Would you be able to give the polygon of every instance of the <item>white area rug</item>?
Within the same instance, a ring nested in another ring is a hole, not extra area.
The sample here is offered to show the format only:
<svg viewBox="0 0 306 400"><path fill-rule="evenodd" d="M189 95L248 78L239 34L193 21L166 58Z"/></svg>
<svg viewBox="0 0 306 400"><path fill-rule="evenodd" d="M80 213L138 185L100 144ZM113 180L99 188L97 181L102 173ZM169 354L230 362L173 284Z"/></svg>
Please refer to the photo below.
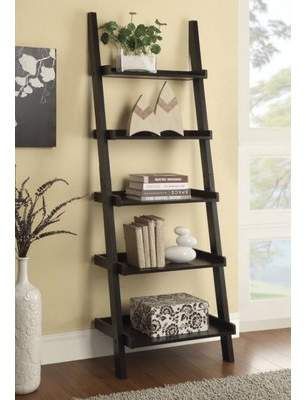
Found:
<svg viewBox="0 0 306 400"><path fill-rule="evenodd" d="M84 400L286 400L290 399L291 378L290 369L285 370L275 371L256 374L245 376L232 376L224 378L197 381L144 390L115 393L110 395L98 395Z"/></svg>

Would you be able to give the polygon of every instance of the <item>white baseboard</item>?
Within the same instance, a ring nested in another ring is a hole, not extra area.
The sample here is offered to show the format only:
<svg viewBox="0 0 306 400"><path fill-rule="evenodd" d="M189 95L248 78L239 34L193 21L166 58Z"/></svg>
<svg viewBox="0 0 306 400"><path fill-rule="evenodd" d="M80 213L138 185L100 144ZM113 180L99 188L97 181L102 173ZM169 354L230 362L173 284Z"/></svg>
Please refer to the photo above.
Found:
<svg viewBox="0 0 306 400"><path fill-rule="evenodd" d="M43 365L90 358L105 356L112 354L112 339L109 337L94 329L89 329L58 334L45 335L42 337L41 356L41 361Z"/></svg>
<svg viewBox="0 0 306 400"><path fill-rule="evenodd" d="M240 321L240 332L256 331L265 330L270 330L277 329L288 328L291 326L291 322L290 318L286 318L282 319L271 319L267 320L249 321Z"/></svg>
<svg viewBox="0 0 306 400"><path fill-rule="evenodd" d="M112 339L100 332L94 329L87 329L89 330L76 331L59 334L45 335L42 339L42 355L41 360L43 365L92 358L113 355ZM190 344L212 341L219 340L219 338L210 338L206 339L202 339L176 343L133 349L126 349L130 352L149 350L160 348L172 347ZM240 329L239 324L239 315L236 313L231 314L230 320L236 325L236 335L232 337L239 337L239 333Z"/></svg>

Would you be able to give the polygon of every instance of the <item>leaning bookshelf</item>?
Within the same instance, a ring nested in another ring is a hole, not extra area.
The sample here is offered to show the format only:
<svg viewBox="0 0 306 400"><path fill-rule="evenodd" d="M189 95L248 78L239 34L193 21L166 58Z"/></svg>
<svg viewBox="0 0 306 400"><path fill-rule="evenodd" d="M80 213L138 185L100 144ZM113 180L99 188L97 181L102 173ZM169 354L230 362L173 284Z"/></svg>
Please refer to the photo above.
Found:
<svg viewBox="0 0 306 400"><path fill-rule="evenodd" d="M107 317L96 318L94 322L96 329L113 338L115 374L118 378L127 378L125 347L133 348L215 337L220 337L223 360L229 362L234 362L232 336L236 330L235 325L230 323L224 271L226 260L222 254L217 207L218 195L215 191L214 177L210 143L212 134L208 127L204 85L203 81L207 76L207 72L202 67L198 29L197 21L189 21L189 50L191 62L191 71L160 70L156 73L142 72L118 72L109 66L101 65L97 19L97 14L91 11L88 15L88 37L90 68L92 79L95 114L96 128L91 135L97 140L100 178L100 192L94 192L94 200L102 204L104 222L106 253L94 255L94 263L107 270L108 278L111 316ZM123 314L121 306L120 283L119 279L120 275L134 275L138 274L200 269L198 268L211 268L213 273L217 310L218 316L209 315L209 330L191 334L157 338L151 338L137 331L132 328L129 316ZM190 263L182 264L168 263L165 268L157 270L156 268L140 269L128 264L126 254L117 252L114 215L114 207L137 205L188 203L205 203L210 243L210 252L196 250L197 258ZM123 191L112 192L108 140L187 140L198 140L203 174L203 190L191 189L191 195L189 199L183 200L144 202L126 197ZM107 130L106 122L103 87L103 82L105 78L190 80L193 85L198 130L184 131L184 137L173 132L164 132L161 136L157 136L150 132L141 132L133 136L127 136L125 130Z"/></svg>

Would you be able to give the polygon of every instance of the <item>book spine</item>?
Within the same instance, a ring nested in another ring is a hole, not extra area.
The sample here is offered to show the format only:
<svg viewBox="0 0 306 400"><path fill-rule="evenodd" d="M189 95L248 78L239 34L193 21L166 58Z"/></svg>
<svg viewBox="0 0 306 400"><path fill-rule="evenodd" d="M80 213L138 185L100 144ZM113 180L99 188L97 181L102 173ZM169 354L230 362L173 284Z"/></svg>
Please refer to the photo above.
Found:
<svg viewBox="0 0 306 400"><path fill-rule="evenodd" d="M167 196L181 196L190 195L191 192L190 189L178 189L172 190L174 189L164 190L140 190L132 189L128 188L127 190L126 188L126 193L129 194L142 197Z"/></svg>
<svg viewBox="0 0 306 400"><path fill-rule="evenodd" d="M164 175L166 176L158 175L131 175L130 174L129 179L133 181L145 183L169 183L184 182L188 182L188 176L186 175Z"/></svg>
<svg viewBox="0 0 306 400"><path fill-rule="evenodd" d="M146 267L145 262L145 257L143 240L142 229L136 229L136 240L137 248L138 264L139 268L144 268Z"/></svg>
<svg viewBox="0 0 306 400"><path fill-rule="evenodd" d="M127 196L126 197L133 200L146 201L158 201L177 200L186 200L191 199L191 195L175 196L138 196L127 194Z"/></svg>
<svg viewBox="0 0 306 400"><path fill-rule="evenodd" d="M148 183L165 183L184 182L188 182L188 176L180 175L176 175L178 176L147 176L145 181L143 182Z"/></svg>
<svg viewBox="0 0 306 400"><path fill-rule="evenodd" d="M150 222L149 220L149 233L150 251L151 267L154 268L158 267L157 266L156 251L156 247L155 228L155 222L151 220Z"/></svg>
<svg viewBox="0 0 306 400"><path fill-rule="evenodd" d="M149 235L148 228L148 226L143 224L142 229L143 243L144 249L145 267L148 268L150 268L151 267L150 256Z"/></svg>
<svg viewBox="0 0 306 400"><path fill-rule="evenodd" d="M164 238L164 222L161 220L156 220L156 246L157 264L157 268L161 268L165 267L165 257Z"/></svg>
<svg viewBox="0 0 306 400"><path fill-rule="evenodd" d="M144 268L145 266L144 253L143 244L142 231L141 227L137 227L130 224L124 224L124 234L126 247L127 259L128 263L132 265L136 266L140 268Z"/></svg>
<svg viewBox="0 0 306 400"><path fill-rule="evenodd" d="M170 183L172 182L164 183L145 183L133 181L129 181L128 187L129 189L144 190L158 190L169 190L188 189L189 187L188 183L186 182L182 182Z"/></svg>
<svg viewBox="0 0 306 400"><path fill-rule="evenodd" d="M156 268L156 254L155 233L155 222L152 220L145 217L136 217L135 215L134 220L137 223L143 224L147 224L148 228L149 249L150 263L150 267L152 268Z"/></svg>
<svg viewBox="0 0 306 400"><path fill-rule="evenodd" d="M164 228L164 219L153 215L145 215L140 218L144 218L150 221L154 224L155 235L156 255L156 266L157 268L161 268L165 266L165 249Z"/></svg>

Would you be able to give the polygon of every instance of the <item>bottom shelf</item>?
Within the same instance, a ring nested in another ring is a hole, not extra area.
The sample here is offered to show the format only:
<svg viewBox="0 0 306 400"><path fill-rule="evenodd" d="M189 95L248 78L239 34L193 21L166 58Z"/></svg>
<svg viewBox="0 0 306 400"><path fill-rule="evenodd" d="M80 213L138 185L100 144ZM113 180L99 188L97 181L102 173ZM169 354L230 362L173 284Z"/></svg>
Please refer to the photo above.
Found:
<svg viewBox="0 0 306 400"><path fill-rule="evenodd" d="M221 336L232 335L236 333L236 328L234 324L225 321L209 314L209 329L205 331L189 334L156 338L152 338L132 328L129 316L123 316L123 328L124 342L126 346L133 348L158 345L198 339L202 339ZM110 317L103 318L95 318L95 328L107 335L112 337L112 323Z"/></svg>

